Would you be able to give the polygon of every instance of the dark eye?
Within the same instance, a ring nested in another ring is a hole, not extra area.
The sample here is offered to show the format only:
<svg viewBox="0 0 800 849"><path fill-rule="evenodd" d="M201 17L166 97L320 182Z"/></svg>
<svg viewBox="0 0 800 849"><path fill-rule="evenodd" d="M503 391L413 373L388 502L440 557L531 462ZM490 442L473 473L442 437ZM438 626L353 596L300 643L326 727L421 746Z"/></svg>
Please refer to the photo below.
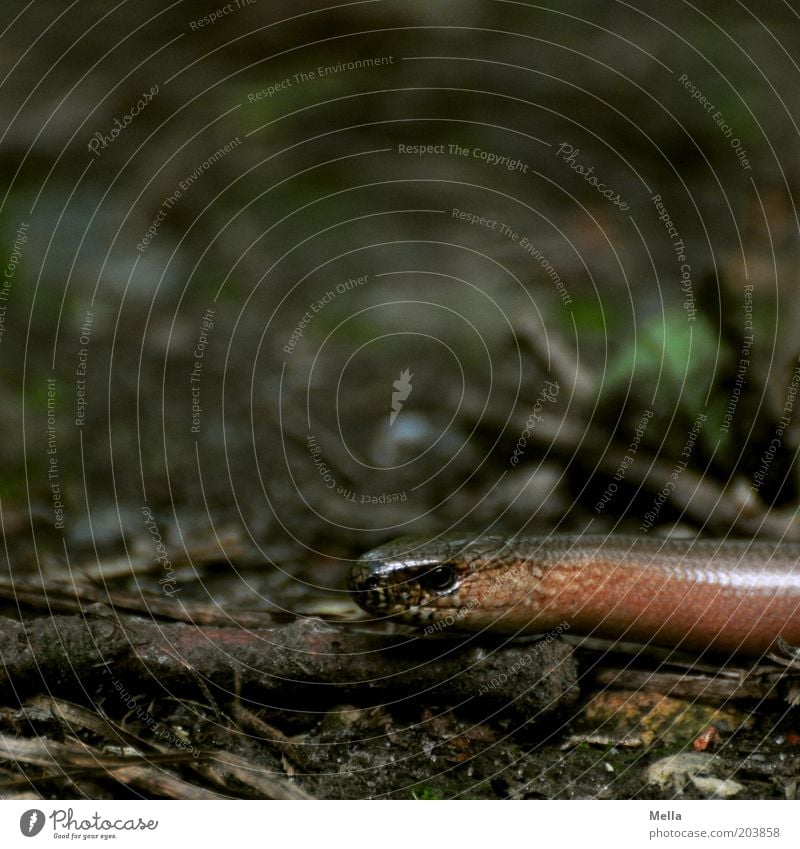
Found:
<svg viewBox="0 0 800 849"><path fill-rule="evenodd" d="M451 588L456 583L456 572L453 564L443 564L434 568L420 577L419 582L422 587L436 591L443 591Z"/></svg>
<svg viewBox="0 0 800 849"><path fill-rule="evenodd" d="M380 580L378 577L373 575L365 579L362 586L364 590L369 591L373 591L377 589L380 585Z"/></svg>

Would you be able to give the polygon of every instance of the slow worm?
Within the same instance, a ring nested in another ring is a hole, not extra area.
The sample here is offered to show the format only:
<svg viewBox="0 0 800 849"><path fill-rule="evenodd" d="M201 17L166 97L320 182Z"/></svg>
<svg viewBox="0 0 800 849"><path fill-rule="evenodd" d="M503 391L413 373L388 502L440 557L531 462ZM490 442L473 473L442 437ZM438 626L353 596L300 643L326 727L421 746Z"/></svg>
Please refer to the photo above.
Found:
<svg viewBox="0 0 800 849"><path fill-rule="evenodd" d="M358 603L372 614L390 615L430 631L450 626L457 630L513 634L545 633L560 626L571 633L700 650L759 655L772 648L780 636L793 645L800 645L800 544L780 544L761 541L664 539L655 537L587 536L516 537L447 535L432 542L406 537L366 553L351 570L348 585Z"/></svg>

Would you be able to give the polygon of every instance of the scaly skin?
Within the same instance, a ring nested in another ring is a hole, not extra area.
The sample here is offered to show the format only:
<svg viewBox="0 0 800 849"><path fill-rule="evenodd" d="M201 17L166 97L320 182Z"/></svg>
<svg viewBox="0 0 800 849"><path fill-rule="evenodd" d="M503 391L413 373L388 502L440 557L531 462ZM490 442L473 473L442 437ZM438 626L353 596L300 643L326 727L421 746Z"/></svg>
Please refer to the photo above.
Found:
<svg viewBox="0 0 800 849"><path fill-rule="evenodd" d="M477 537L450 534L432 542L405 537L365 554L350 572L350 588L357 602L371 613L396 616L410 625L451 625L459 630L509 634L542 633L565 623L571 633L756 656L772 648L780 636L793 645L800 645L800 545L764 542L667 539L619 536Z"/></svg>

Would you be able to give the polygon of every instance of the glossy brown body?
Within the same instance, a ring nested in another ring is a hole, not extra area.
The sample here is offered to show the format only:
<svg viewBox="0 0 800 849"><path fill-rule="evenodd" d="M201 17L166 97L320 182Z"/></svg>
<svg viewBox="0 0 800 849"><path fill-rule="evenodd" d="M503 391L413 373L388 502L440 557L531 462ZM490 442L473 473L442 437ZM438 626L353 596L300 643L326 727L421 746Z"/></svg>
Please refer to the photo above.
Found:
<svg viewBox="0 0 800 849"><path fill-rule="evenodd" d="M779 637L800 646L800 545L759 542L666 539L613 536L555 536L507 539L496 537L447 539L411 548L405 560L386 547L364 556L386 575L402 569L405 583L410 583L409 569L430 570L434 563L453 564L459 579L451 591L432 595L409 611L408 620L419 624L441 621L449 615L457 628L508 633L541 633L566 622L571 633L757 656L772 648ZM386 612L400 613L390 586L385 590Z"/></svg>
<svg viewBox="0 0 800 849"><path fill-rule="evenodd" d="M512 571L528 568L542 573L524 588L516 584L519 624L534 630L551 628L564 619L576 632L699 649L705 648L759 655L771 647L779 636L800 646L800 547L755 543L607 538L595 541L587 540L538 547L538 555L524 551Z"/></svg>

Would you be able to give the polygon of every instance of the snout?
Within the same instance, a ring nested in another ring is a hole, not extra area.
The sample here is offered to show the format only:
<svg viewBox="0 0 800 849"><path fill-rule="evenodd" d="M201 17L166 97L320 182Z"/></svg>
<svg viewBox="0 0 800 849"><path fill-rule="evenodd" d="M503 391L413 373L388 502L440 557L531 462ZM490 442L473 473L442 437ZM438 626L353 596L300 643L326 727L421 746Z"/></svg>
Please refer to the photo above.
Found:
<svg viewBox="0 0 800 849"><path fill-rule="evenodd" d="M347 577L347 587L352 597L359 606L370 612L380 612L386 609L386 596L380 579L375 573L374 564L358 562L351 567Z"/></svg>
<svg viewBox="0 0 800 849"><path fill-rule="evenodd" d="M349 591L355 595L369 588L374 589L375 587L374 577L370 568L366 563L358 562L350 568L347 578L347 587ZM373 580L369 581L372 576ZM367 584L371 584L370 588Z"/></svg>

